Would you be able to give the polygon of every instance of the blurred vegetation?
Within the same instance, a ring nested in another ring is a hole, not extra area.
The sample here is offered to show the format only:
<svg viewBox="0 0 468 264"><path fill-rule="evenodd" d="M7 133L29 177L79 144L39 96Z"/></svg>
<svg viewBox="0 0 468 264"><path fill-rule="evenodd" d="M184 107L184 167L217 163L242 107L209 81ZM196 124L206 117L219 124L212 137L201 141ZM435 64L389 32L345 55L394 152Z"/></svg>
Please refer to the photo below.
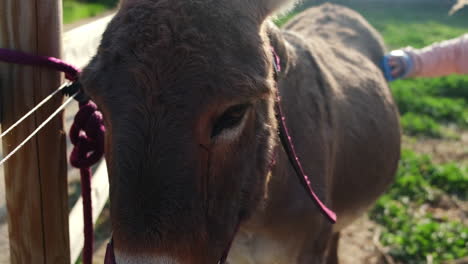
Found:
<svg viewBox="0 0 468 264"><path fill-rule="evenodd" d="M119 0L63 0L63 23L66 24L72 23L81 19L92 17L96 16L108 10L116 7Z"/></svg>
<svg viewBox="0 0 468 264"><path fill-rule="evenodd" d="M437 138L450 137L444 133L441 127L432 117L425 115L418 114L411 112L407 112L401 116L401 124L404 129L406 134L411 136L424 135L431 137Z"/></svg>
<svg viewBox="0 0 468 264"><path fill-rule="evenodd" d="M433 163L429 156L417 154L408 150L404 150L395 182L389 191L379 199L370 214L371 218L384 227L381 237L381 241L384 245L392 247L390 253L395 259L404 263L425 263L427 255L432 255L435 264L442 261L459 259L468 255L468 226L464 225L461 221L433 215L425 204L436 206L448 195L464 201L468 200L468 169L461 167L454 163L438 165Z"/></svg>
<svg viewBox="0 0 468 264"><path fill-rule="evenodd" d="M406 133L413 136L422 135L432 137L449 137L441 131L441 124L446 125L451 124L463 129L468 128L468 77L458 76L449 76L449 77L429 79L423 78L397 81L391 84L392 91L402 116L402 125Z"/></svg>

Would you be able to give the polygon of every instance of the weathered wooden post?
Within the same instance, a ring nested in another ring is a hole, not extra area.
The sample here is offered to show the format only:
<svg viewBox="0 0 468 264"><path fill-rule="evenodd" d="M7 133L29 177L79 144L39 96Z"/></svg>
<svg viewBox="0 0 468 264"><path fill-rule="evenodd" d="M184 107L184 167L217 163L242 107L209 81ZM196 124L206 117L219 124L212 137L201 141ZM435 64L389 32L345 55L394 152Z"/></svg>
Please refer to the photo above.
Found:
<svg viewBox="0 0 468 264"><path fill-rule="evenodd" d="M66 146L62 118L55 119L46 127L5 165L6 196L8 213L11 263L70 263L68 224ZM61 0L0 0L0 47L13 49L42 55L60 57L62 20ZM2 127L6 128L59 86L61 82L61 76L56 72L41 68L0 64L0 82L1 92L0 99L3 115ZM58 96L3 140L3 153L8 153L62 103L62 99Z"/></svg>

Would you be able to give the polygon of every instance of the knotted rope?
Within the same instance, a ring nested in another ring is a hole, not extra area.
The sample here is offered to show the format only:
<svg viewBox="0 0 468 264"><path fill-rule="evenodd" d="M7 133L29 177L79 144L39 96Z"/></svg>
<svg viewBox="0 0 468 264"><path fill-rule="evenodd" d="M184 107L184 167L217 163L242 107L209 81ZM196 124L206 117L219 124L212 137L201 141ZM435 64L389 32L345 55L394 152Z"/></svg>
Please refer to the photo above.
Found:
<svg viewBox="0 0 468 264"><path fill-rule="evenodd" d="M80 169L80 173L83 203L84 225L85 246L83 250L83 263L88 264L92 264L93 242L94 235L93 228L91 190L91 166L98 162L104 154L104 138L105 128L103 124L103 118L97 107L93 102L88 100L87 102L80 102L80 108L74 119L74 123L71 127L69 135L71 141L74 146L70 158L70 163L75 167Z"/></svg>

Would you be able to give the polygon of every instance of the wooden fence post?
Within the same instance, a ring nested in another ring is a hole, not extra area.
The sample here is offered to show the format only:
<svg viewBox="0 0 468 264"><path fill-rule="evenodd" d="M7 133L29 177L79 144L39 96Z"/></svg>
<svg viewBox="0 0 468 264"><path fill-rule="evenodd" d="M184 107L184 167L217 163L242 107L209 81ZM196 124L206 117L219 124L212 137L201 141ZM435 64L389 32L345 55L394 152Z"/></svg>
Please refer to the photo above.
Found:
<svg viewBox="0 0 468 264"><path fill-rule="evenodd" d="M10 244L11 264L30 263L70 263L69 237L68 228L66 143L61 115L48 125L5 165L6 198L7 202ZM41 55L60 57L62 20L62 0L0 0L0 47L14 49ZM0 64L0 104L3 114L2 128L6 128L59 86L61 82L61 75L56 72L37 67ZM56 96L52 101L25 122L16 130L3 139L3 153L8 153L62 103L62 96Z"/></svg>

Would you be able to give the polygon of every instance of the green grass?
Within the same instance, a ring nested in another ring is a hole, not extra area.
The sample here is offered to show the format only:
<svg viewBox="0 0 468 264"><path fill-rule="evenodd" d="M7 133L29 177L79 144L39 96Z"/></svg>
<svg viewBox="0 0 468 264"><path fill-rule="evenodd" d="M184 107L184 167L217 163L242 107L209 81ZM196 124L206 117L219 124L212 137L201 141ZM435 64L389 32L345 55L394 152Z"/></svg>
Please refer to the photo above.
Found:
<svg viewBox="0 0 468 264"><path fill-rule="evenodd" d="M374 210L373 215L373 219L385 227L384 231L381 235L380 239L383 244L390 247L390 255L396 260L406 264L417 263L426 263L427 256L432 256L434 263L440 263L444 261L454 260L462 258L468 255L468 243L466 242L468 238L468 227L460 222L446 219L439 219L428 213L419 216L412 213L418 208L412 208L407 206L401 202L389 199L381 199Z"/></svg>
<svg viewBox="0 0 468 264"><path fill-rule="evenodd" d="M439 96L453 98L460 98L468 100L468 89L465 87L468 87L468 76L447 76L449 77L433 78L423 78L403 80L396 81L392 83L392 88L394 92L398 92L401 90L406 90L415 95L416 96L424 95Z"/></svg>
<svg viewBox="0 0 468 264"><path fill-rule="evenodd" d="M407 198L419 204L431 201L430 196L431 193L428 188L437 189L446 193L457 197L463 200L468 200L468 169L454 163L440 164L436 164L432 162L430 157L426 155L420 155L408 150L403 150L400 164L395 183L388 193L393 199L403 199Z"/></svg>
<svg viewBox="0 0 468 264"><path fill-rule="evenodd" d="M442 132L442 125L453 124L464 129L468 128L468 77L460 76L449 76L441 78L424 78L404 80L397 81L391 84L392 91L402 116L402 125L406 134L413 136L426 136L440 138L452 137Z"/></svg>
<svg viewBox="0 0 468 264"><path fill-rule="evenodd" d="M461 258L468 255L468 227L460 222L444 218L437 218L426 212L421 213L419 209L424 204L436 204L442 195L448 194L466 201L468 197L468 169L453 163L438 165L433 163L429 156L417 154L406 149L402 154L400 165L395 182L387 193L381 197L370 214L371 218L384 227L381 239L383 244L390 247L390 254L397 260L407 263L424 263L427 255L432 255L436 264L442 261Z"/></svg>
<svg viewBox="0 0 468 264"><path fill-rule="evenodd" d="M407 112L401 116L401 124L406 134L412 136L426 136L436 138L445 138L450 136L445 134L441 127L432 117L424 115L416 114L412 112Z"/></svg>
<svg viewBox="0 0 468 264"><path fill-rule="evenodd" d="M398 93L394 91L394 95L401 113L403 114L411 112L432 117L435 120L439 122L454 123L458 124L463 127L468 127L468 106L464 99L459 98L455 99L443 97L438 97L427 95L415 96L406 91L408 90L403 90L404 93Z"/></svg>
<svg viewBox="0 0 468 264"><path fill-rule="evenodd" d="M72 23L81 19L93 17L102 13L110 9L115 7L118 1L119 0L105 0L87 1L67 0L63 0L63 23L66 24Z"/></svg>
<svg viewBox="0 0 468 264"><path fill-rule="evenodd" d="M457 124L463 127L468 126L468 102L467 98L468 88L468 77L459 77L451 76L446 78L434 79L422 79L402 80L392 83L392 91L395 99L402 114L410 112L431 116L436 120L440 122L449 122Z"/></svg>

